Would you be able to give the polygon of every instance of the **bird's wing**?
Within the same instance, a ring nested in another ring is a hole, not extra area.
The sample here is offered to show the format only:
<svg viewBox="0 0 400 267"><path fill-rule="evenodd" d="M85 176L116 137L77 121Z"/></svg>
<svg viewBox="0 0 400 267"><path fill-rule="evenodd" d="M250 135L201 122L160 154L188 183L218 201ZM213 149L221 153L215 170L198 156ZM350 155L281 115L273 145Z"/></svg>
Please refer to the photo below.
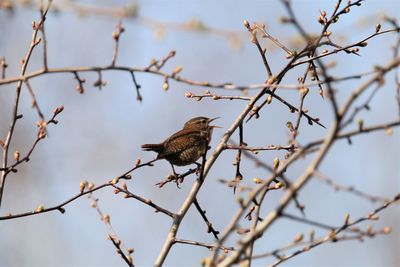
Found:
<svg viewBox="0 0 400 267"><path fill-rule="evenodd" d="M170 155L178 153L183 151L191 147L201 144L201 143L204 138L198 130L181 130L173 135L165 141L165 149L160 156L164 157ZM184 141L182 141L182 138L184 138Z"/></svg>

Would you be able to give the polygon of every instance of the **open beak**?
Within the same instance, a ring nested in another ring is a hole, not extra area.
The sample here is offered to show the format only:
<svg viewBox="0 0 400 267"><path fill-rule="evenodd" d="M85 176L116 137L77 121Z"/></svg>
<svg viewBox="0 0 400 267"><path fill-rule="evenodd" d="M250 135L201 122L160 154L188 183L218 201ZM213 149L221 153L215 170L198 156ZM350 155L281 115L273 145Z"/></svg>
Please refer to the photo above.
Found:
<svg viewBox="0 0 400 267"><path fill-rule="evenodd" d="M220 118L221 117L216 117L208 120L209 123L215 120Z"/></svg>
<svg viewBox="0 0 400 267"><path fill-rule="evenodd" d="M215 120L221 118L219 117L214 117L216 118L209 119L208 123L209 122L210 123ZM214 125L210 125L210 127L215 128L222 128L222 127Z"/></svg>

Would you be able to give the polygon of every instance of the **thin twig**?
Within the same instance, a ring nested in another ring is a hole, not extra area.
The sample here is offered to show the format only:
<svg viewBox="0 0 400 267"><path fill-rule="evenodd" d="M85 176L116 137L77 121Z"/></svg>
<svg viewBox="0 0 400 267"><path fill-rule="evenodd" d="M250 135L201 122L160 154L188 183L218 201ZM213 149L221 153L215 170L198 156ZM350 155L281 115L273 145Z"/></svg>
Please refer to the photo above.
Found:
<svg viewBox="0 0 400 267"><path fill-rule="evenodd" d="M206 211L201 208L199 203L198 202L197 197L193 202L193 203L203 219L206 224L208 229L207 230L208 233L212 233L214 237L218 240L219 239L218 237L219 231L218 231L214 229L212 224L208 219L206 216Z"/></svg>
<svg viewBox="0 0 400 267"><path fill-rule="evenodd" d="M26 87L27 87L30 94L32 98L32 107L36 109L38 113L38 114L42 121L45 121L45 118L38 104L38 102L32 87L31 86L29 80L26 80L25 83Z"/></svg>
<svg viewBox="0 0 400 267"><path fill-rule="evenodd" d="M236 186L240 184L241 180L243 179L243 175L241 174L240 169L241 160L242 150L240 149L238 149L237 154L235 159L234 164L236 167L236 172L235 177L233 181L233 185L234 184L233 188L234 194L236 190ZM248 145L244 142L243 131L243 123L239 125L239 146L244 146Z"/></svg>
<svg viewBox="0 0 400 267"><path fill-rule="evenodd" d="M130 72L132 79L133 82L136 90L136 95L137 95L136 99L141 102L143 99L140 93L141 85L137 83L134 72L132 72L134 71Z"/></svg>
<svg viewBox="0 0 400 267"><path fill-rule="evenodd" d="M48 69L47 56L47 41L46 39L45 26L43 22L40 28L43 44L43 67L46 71ZM41 17L45 17L44 14L43 0L41 0L40 3L40 9Z"/></svg>
<svg viewBox="0 0 400 267"><path fill-rule="evenodd" d="M359 112L365 109L366 111L370 110L370 103L378 91L382 86L384 84L380 83L377 83L375 88L372 91L368 97L362 105L355 107L353 111L349 116L346 121L343 121L341 127L342 129L349 125L354 119Z"/></svg>
<svg viewBox="0 0 400 267"><path fill-rule="evenodd" d="M146 199L135 194L131 192L127 189L122 188L114 184L110 186L114 187L116 190L113 192L117 194L121 192L125 194L124 198L133 198L155 209L157 211L155 212L160 212L165 214L170 217L173 218L175 217L175 214L170 211L166 209L161 207L161 206L156 204L150 199Z"/></svg>
<svg viewBox="0 0 400 267"><path fill-rule="evenodd" d="M216 246L215 244L211 244L202 242L188 240L180 239L176 238L174 242L174 243L178 243L192 245L197 246L204 247L208 249L212 249L216 248ZM232 247L220 247L219 249L223 250L225 252L226 250L226 252L234 250L234 248Z"/></svg>
<svg viewBox="0 0 400 267"><path fill-rule="evenodd" d="M243 100L247 101L251 100L251 97L243 96L226 95L222 95L210 94L212 93L208 91L204 94L200 95L191 93L191 92L186 93L185 96L188 98L192 98L198 101L200 101L204 98L211 98L214 100L219 100L223 99L232 100Z"/></svg>
<svg viewBox="0 0 400 267"><path fill-rule="evenodd" d="M119 42L121 34L125 31L124 27L122 26L122 22L120 21L117 26L117 30L114 32L112 32L112 36L115 42L114 51L113 49L113 54L111 62L111 66L115 66L116 61L118 53L119 47Z"/></svg>
<svg viewBox="0 0 400 267"><path fill-rule="evenodd" d="M291 145L284 146L278 145L256 146L251 146L239 145L235 145L227 144L224 149L231 150L237 150L254 152L261 151L282 150L293 151L297 149L299 148L297 146Z"/></svg>
<svg viewBox="0 0 400 267"><path fill-rule="evenodd" d="M315 171L314 174L318 179L319 180L331 186L334 190L348 192L353 194L357 196L368 200L371 202L387 202L391 200L383 197L377 196L375 196L357 189L353 186L348 186L340 184L329 178L318 171Z"/></svg>

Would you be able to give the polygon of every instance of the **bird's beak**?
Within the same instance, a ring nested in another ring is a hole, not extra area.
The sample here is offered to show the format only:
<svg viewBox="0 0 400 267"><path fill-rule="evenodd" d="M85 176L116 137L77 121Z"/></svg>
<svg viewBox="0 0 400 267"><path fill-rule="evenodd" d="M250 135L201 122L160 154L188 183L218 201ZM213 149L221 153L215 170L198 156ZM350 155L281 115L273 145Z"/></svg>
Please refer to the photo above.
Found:
<svg viewBox="0 0 400 267"><path fill-rule="evenodd" d="M209 123L215 120L220 118L221 117L216 117L208 120Z"/></svg>
<svg viewBox="0 0 400 267"><path fill-rule="evenodd" d="M215 120L221 118L219 117L214 117L216 118L209 119L208 123L209 122L210 123ZM222 128L222 127L214 125L212 125L209 127L216 128Z"/></svg>

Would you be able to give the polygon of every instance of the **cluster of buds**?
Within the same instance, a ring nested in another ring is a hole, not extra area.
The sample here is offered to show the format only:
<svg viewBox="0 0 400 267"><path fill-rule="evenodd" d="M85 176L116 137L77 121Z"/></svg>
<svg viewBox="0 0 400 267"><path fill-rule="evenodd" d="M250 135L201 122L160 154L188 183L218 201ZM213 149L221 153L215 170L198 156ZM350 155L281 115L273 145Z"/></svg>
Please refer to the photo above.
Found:
<svg viewBox="0 0 400 267"><path fill-rule="evenodd" d="M85 180L81 181L79 186L81 194L82 193L84 192L86 188L89 190L91 190L95 187L94 183L90 182L89 184L87 181L88 180Z"/></svg>

